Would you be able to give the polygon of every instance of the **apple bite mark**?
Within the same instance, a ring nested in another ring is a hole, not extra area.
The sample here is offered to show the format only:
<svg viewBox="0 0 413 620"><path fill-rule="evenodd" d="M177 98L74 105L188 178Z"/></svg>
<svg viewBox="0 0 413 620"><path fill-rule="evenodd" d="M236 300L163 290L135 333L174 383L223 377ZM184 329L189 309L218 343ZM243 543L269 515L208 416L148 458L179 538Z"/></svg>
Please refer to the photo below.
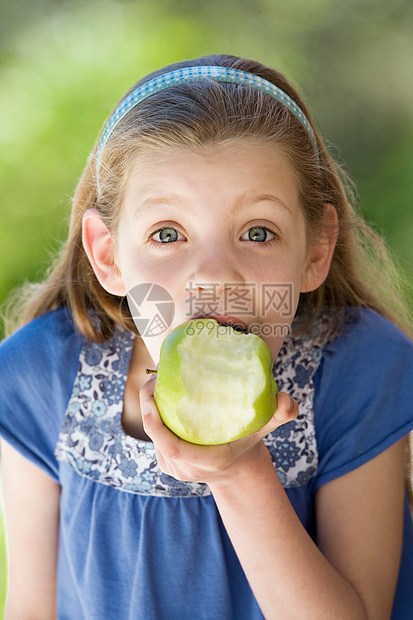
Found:
<svg viewBox="0 0 413 620"><path fill-rule="evenodd" d="M278 390L272 375L273 360L270 350L262 339L255 335L236 330L232 326L219 324L216 320L209 318L188 321L175 329L169 334L162 345L154 396L160 414L166 426L183 439L192 443L210 445L230 442L257 431L270 420L276 408Z"/></svg>

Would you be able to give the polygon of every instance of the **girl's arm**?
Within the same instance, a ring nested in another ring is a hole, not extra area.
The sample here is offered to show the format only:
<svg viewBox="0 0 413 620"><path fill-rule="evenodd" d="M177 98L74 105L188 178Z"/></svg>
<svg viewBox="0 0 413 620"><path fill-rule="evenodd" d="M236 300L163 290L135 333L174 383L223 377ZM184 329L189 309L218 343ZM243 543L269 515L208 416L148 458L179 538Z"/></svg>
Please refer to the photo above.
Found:
<svg viewBox="0 0 413 620"><path fill-rule="evenodd" d="M9 571L9 583L4 620L49 620L56 618L55 602L58 534L60 486L45 473L29 461L3 440L1 444L1 456L2 464L1 473L6 525Z"/></svg>
<svg viewBox="0 0 413 620"><path fill-rule="evenodd" d="M273 467L266 467L262 458L261 471L242 471L235 477L211 484L211 489L228 533L259 604L266 618L300 619L311 618L354 620L361 619L382 620L390 618L401 553L403 498L404 444L402 440L365 465L323 486L318 492L316 501L317 547L300 522L283 490Z"/></svg>
<svg viewBox="0 0 413 620"><path fill-rule="evenodd" d="M281 424L297 416L298 406L294 405L294 414L288 411L288 396L279 394L276 418L254 435L223 446L194 446L179 439L163 425L153 400L154 378L141 391L141 407L146 433L153 438L161 470L179 479L204 481L209 484L224 523L257 600L266 619L359 619L383 620L390 617L401 552L403 501L404 444L402 440L365 465L323 486L318 492L316 504L318 528L318 546L314 543L297 517L279 480L262 438Z"/></svg>

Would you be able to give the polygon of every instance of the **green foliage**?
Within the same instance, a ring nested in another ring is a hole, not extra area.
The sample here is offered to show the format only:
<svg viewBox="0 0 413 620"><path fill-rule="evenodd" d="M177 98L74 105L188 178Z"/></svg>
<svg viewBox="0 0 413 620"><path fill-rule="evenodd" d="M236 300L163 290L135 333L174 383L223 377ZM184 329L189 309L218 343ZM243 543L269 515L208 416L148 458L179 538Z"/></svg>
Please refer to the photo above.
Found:
<svg viewBox="0 0 413 620"><path fill-rule="evenodd" d="M14 287L26 279L41 279L53 253L67 234L71 195L102 124L120 95L140 77L163 64L212 52L224 52L253 57L280 68L298 81L312 106L327 137L338 146L360 188L361 206L368 219L376 224L399 255L409 275L413 276L413 248L409 241L413 226L413 212L411 208L413 151L412 147L411 72L413 9L409 2L351 0L277 3L268 0L216 1L202 2L193 0L124 2L119 1L55 2L45 0L37 3L20 2L3 4L2 46L0 52L0 304Z"/></svg>

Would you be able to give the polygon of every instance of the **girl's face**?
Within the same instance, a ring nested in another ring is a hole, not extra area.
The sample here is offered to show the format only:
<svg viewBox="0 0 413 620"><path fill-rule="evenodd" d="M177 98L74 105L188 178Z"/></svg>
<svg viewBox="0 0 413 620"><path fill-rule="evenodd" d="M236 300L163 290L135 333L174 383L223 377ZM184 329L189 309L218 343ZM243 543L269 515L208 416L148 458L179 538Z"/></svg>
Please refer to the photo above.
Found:
<svg viewBox="0 0 413 620"><path fill-rule="evenodd" d="M239 323L265 340L276 357L295 314L300 292L314 289L321 284L314 268L315 258L307 245L305 219L299 200L298 185L293 168L279 147L263 143L242 141L235 144L194 151L186 148L152 151L151 156L139 157L132 170L126 187L124 203L116 239L116 261L125 291L134 294L144 288L133 288L145 283L160 285L166 291L160 302L171 296L173 303L162 307L174 311L163 317L164 326L158 335L142 334L153 361L158 362L161 342L172 329L190 318L211 316L222 322ZM145 303L140 299L135 300L141 316L152 320L157 305L148 298Z"/></svg>

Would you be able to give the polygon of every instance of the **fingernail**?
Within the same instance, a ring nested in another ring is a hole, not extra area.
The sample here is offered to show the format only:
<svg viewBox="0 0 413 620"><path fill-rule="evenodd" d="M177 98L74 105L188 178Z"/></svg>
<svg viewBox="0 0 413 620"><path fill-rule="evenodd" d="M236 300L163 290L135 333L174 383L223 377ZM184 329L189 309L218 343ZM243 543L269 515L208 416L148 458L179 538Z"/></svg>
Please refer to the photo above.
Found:
<svg viewBox="0 0 413 620"><path fill-rule="evenodd" d="M289 403L287 411L290 413L293 411L294 407L294 403L293 399L289 396Z"/></svg>

